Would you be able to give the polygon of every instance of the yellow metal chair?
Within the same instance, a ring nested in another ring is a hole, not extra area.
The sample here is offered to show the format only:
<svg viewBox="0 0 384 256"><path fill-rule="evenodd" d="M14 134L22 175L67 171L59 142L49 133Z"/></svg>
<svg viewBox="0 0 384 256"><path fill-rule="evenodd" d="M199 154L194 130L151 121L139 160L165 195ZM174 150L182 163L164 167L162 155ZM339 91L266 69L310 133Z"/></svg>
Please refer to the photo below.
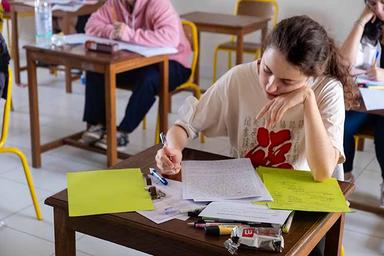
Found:
<svg viewBox="0 0 384 256"><path fill-rule="evenodd" d="M363 130L354 136L355 142L355 144L356 150L361 151L365 150L364 149L364 143L365 139L374 139L374 134L373 130L369 127L365 127Z"/></svg>
<svg viewBox="0 0 384 256"><path fill-rule="evenodd" d="M272 25L275 26L277 22L279 9L278 7L277 0L237 0L236 2L234 14L237 15L242 15L264 17L269 16L272 20ZM216 47L214 51L213 70L213 82L215 82L217 78L217 71L218 51L226 51L228 54L228 69L232 67L232 52L236 52L236 39L233 35L229 41L221 44ZM255 59L260 58L261 54L261 42L253 43L255 42L244 42L244 48L243 53L255 54Z"/></svg>
<svg viewBox="0 0 384 256"><path fill-rule="evenodd" d="M189 21L183 20L182 23L185 34L192 48L193 54L191 68L191 73L187 81L176 88L177 89L170 94L172 95L182 91L192 91L195 97L198 99L201 97L201 90L200 86L195 83L194 79L197 63L197 58L199 53L198 36L197 28L194 23ZM159 118L158 116L157 121L155 139L156 144L160 143L159 135L160 131L159 126ZM200 139L201 143L204 143L204 136L200 133ZM143 127L144 125L145 118L143 121Z"/></svg>
<svg viewBox="0 0 384 256"><path fill-rule="evenodd" d="M37 198L29 166L26 158L24 154L18 148L12 147L6 147L5 144L8 134L9 121L11 105L11 100L12 84L12 75L11 70L8 66L9 74L8 88L6 98L7 99L4 106L3 121L0 142L0 153L9 153L16 154L21 160L26 178L33 203L35 210L37 220L42 220L42 216L39 204Z"/></svg>

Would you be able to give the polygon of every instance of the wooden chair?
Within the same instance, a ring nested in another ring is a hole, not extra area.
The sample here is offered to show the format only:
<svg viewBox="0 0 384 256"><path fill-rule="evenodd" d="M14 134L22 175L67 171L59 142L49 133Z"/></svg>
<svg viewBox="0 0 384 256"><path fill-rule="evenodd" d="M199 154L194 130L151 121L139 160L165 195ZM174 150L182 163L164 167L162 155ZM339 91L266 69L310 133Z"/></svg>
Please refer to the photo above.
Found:
<svg viewBox="0 0 384 256"><path fill-rule="evenodd" d="M198 100L201 96L201 89L199 85L194 82L194 78L196 70L197 64L197 59L199 54L198 35L197 28L194 23L189 21L183 20L182 23L185 35L190 43L193 52L191 68L191 73L187 81L176 88L176 90L171 93L171 96L182 91L192 91L194 95ZM156 127L155 142L156 144L160 143L159 132L160 134L159 123L159 117L158 115ZM204 137L201 133L200 138L201 143L204 143ZM144 122L145 118L143 121Z"/></svg>
<svg viewBox="0 0 384 256"><path fill-rule="evenodd" d="M278 7L277 0L237 0L236 2L234 14L237 15L242 15L264 17L271 17L272 21L272 25L275 26L277 22L278 16ZM236 40L233 35L229 41L221 44L216 47L214 51L213 70L213 82L215 82L217 78L217 71L218 51L226 51L228 54L228 69L232 67L232 52L236 52ZM244 48L243 53L255 54L255 59L260 58L261 54L261 42L244 42Z"/></svg>
<svg viewBox="0 0 384 256"><path fill-rule="evenodd" d="M5 144L8 134L9 121L11 105L12 80L12 71L8 66L9 76L7 93L6 97L6 101L4 105L3 119L1 135L0 142L0 153L9 153L16 154L19 158L21 160L24 171L28 185L30 193L33 203L35 210L37 220L42 220L42 216L38 200L36 194L29 166L26 158L24 154L18 148L12 147L6 147Z"/></svg>

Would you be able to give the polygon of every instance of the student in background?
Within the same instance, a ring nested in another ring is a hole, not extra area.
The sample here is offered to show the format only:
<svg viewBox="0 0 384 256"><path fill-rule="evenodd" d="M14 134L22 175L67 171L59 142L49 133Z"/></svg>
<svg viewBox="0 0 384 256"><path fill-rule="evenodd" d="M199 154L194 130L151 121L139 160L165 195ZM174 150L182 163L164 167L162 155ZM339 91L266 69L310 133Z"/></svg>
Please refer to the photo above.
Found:
<svg viewBox="0 0 384 256"><path fill-rule="evenodd" d="M207 136L229 136L233 157L249 157L254 166L269 166L282 168L311 170L314 179L320 181L331 177L337 164L344 162L343 143L342 139L344 119L344 94L347 105L351 103L352 82L348 73L348 68L342 64L337 48L322 26L307 16L297 16L280 21L266 41L262 58L256 61L234 67L222 77L207 91L199 101L192 97L188 98L181 109L181 119L167 132L167 144L157 152L156 159L157 165L163 174L179 173L183 147L201 131Z"/></svg>
<svg viewBox="0 0 384 256"><path fill-rule="evenodd" d="M382 52L381 42L383 34L384 16L384 5L383 1L375 0L365 0L366 5L361 15L355 22L351 31L341 49L344 56L351 66L354 67L366 69L366 74L371 80L384 81L384 71L382 62L380 56ZM374 132L374 139L376 155L381 169L383 180L384 178L384 117L355 111L346 111L344 139L344 147L346 158L344 165L345 178L353 182L354 178L352 173L355 150L355 144L354 135L358 133L363 128L369 126L373 128ZM384 208L384 181L380 186L380 206Z"/></svg>
<svg viewBox="0 0 384 256"><path fill-rule="evenodd" d="M172 91L187 80L191 72L189 58L192 52L188 40L184 34L180 18L169 0L108 0L98 11L91 16L86 26L86 34L124 41L130 43L154 47L177 47L178 53L169 56L169 90ZM155 101L155 96L159 93L160 83L160 72L157 64L145 67L117 75L117 84L134 84L134 89L127 105L124 118L118 127L117 138L118 149L128 144L128 136L140 123ZM86 93L84 119L90 126L81 138L86 142L94 142L98 147L106 148L104 75L92 72L87 72L86 79Z"/></svg>

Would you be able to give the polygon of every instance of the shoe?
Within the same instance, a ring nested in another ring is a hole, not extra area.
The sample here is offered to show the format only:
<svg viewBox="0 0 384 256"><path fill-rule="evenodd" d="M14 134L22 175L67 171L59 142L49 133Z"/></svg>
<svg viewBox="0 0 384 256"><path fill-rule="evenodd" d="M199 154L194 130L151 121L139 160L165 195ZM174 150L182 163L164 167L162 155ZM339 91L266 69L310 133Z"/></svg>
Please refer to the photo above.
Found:
<svg viewBox="0 0 384 256"><path fill-rule="evenodd" d="M116 136L117 142L117 149L120 150L124 149L127 145L129 143L128 134L129 133L118 131L117 132ZM107 136L108 135L104 134L101 140L97 141L95 144L95 146L105 149L107 149Z"/></svg>
<svg viewBox="0 0 384 256"><path fill-rule="evenodd" d="M384 208L384 180L382 184L381 182L380 189L380 208Z"/></svg>
<svg viewBox="0 0 384 256"><path fill-rule="evenodd" d="M346 182L355 183L355 179L353 174L351 173L353 172L345 172L344 175L344 181Z"/></svg>
<svg viewBox="0 0 384 256"><path fill-rule="evenodd" d="M87 144L91 144L103 138L103 136L105 133L105 128L103 125L99 124L97 125L92 125L82 134L81 139L80 141Z"/></svg>

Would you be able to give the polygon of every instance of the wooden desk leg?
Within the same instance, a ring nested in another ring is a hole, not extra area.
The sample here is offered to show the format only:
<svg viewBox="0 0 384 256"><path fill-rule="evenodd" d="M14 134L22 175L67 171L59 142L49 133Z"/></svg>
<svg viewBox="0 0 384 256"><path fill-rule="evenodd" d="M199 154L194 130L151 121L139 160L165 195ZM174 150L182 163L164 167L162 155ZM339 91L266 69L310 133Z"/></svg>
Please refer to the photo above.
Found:
<svg viewBox="0 0 384 256"><path fill-rule="evenodd" d="M168 57L164 56L164 60L160 65L161 82L161 87L159 95L159 104L160 132L166 132L168 129L168 121L169 99L169 68Z"/></svg>
<svg viewBox="0 0 384 256"><path fill-rule="evenodd" d="M343 213L326 234L325 247L324 255L331 255L340 256L342 245L344 226L345 218L345 214Z"/></svg>
<svg viewBox="0 0 384 256"><path fill-rule="evenodd" d="M28 83L29 103L31 138L32 160L32 166L36 168L41 168L41 156L40 133L39 119L38 98L37 78L36 73L36 63L27 51L27 61Z"/></svg>
<svg viewBox="0 0 384 256"><path fill-rule="evenodd" d="M116 74L115 70L113 66L107 66L105 73L105 97L106 111L107 145L107 166L110 167L117 163L117 151L116 128Z"/></svg>
<svg viewBox="0 0 384 256"><path fill-rule="evenodd" d="M14 65L14 75L16 84L20 84L21 83L20 74L20 66L19 51L18 32L18 13L12 10L11 13L12 34L12 39L11 48Z"/></svg>
<svg viewBox="0 0 384 256"><path fill-rule="evenodd" d="M76 254L75 235L75 231L70 228L68 224L68 218L66 210L54 207L54 222L55 244L55 256L75 256Z"/></svg>
<svg viewBox="0 0 384 256"><path fill-rule="evenodd" d="M72 93L72 85L71 68L67 66L65 66L65 80L66 92L68 93Z"/></svg>
<svg viewBox="0 0 384 256"><path fill-rule="evenodd" d="M236 64L238 65L242 63L243 61L243 46L244 48L243 43L244 45L243 38L243 34L241 33L237 35L237 40L236 57Z"/></svg>
<svg viewBox="0 0 384 256"><path fill-rule="evenodd" d="M68 93L72 93L72 79L71 68L70 68L67 66L65 66L65 80L66 92ZM63 21L60 23L62 27L62 32L66 35L70 34L70 28L69 24L70 18L68 14L67 14L62 17Z"/></svg>

